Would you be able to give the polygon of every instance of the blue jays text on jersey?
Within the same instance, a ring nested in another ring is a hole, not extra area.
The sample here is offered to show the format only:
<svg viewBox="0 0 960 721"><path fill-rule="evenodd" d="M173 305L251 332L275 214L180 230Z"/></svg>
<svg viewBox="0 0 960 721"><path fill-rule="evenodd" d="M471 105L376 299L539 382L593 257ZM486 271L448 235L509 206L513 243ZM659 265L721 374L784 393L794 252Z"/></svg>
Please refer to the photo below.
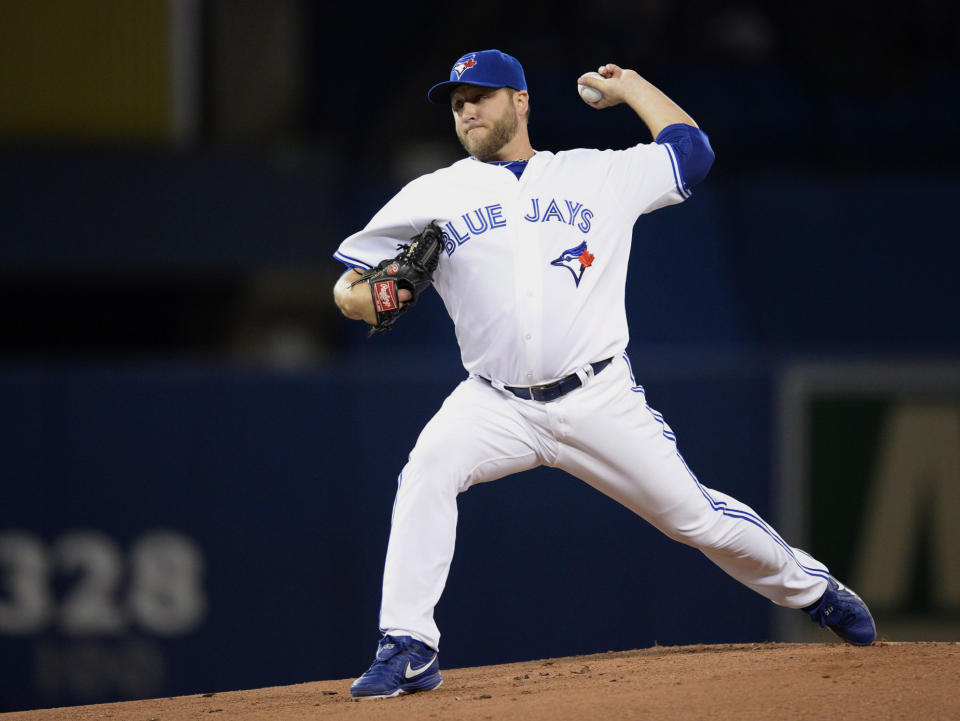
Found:
<svg viewBox="0 0 960 721"><path fill-rule="evenodd" d="M458 246L464 244L474 236L482 235L489 230L506 227L507 221L503 215L502 204L498 203L476 208L461 214L458 219L443 224L445 247L448 256L453 254ZM584 234L589 233L594 213L581 202L564 199L559 202L554 197L548 200L535 197L530 199L530 208L528 213L523 216L524 220L533 223L559 222L575 227Z"/></svg>

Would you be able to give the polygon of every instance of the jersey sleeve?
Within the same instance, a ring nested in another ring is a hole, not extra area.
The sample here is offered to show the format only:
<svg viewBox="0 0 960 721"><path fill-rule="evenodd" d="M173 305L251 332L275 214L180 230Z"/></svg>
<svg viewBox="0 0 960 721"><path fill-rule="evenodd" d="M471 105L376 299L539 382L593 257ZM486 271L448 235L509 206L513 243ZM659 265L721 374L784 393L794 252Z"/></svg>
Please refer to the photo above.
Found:
<svg viewBox="0 0 960 721"><path fill-rule="evenodd" d="M404 188L376 213L363 229L343 240L333 256L349 268L368 269L377 265L383 260L396 256L398 243L408 242L410 238L419 232L407 211L408 189Z"/></svg>
<svg viewBox="0 0 960 721"><path fill-rule="evenodd" d="M675 163L680 187L689 192L696 185L705 179L716 158L707 135L700 129L690 125L678 123L667 126L657 136L656 143L668 146Z"/></svg>
<svg viewBox="0 0 960 721"><path fill-rule="evenodd" d="M691 183L686 183L681 171L681 159L674 144L658 138L658 142L637 145L624 150L604 151L611 154L605 185L607 190L620 198L622 203L637 216L663 207L681 202L691 196Z"/></svg>

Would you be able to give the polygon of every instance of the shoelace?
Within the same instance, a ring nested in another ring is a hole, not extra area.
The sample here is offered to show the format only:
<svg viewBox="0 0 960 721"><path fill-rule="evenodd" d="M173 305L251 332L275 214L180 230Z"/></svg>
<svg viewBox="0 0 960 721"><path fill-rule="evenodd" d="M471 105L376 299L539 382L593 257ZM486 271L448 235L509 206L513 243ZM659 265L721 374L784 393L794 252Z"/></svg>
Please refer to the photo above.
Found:
<svg viewBox="0 0 960 721"><path fill-rule="evenodd" d="M366 673L368 673L378 666L387 662L394 656L402 650L400 644L391 636L385 636L382 640L378 650L377 656L374 661L368 669ZM386 658L380 658L380 649L389 644L393 644L394 647Z"/></svg>

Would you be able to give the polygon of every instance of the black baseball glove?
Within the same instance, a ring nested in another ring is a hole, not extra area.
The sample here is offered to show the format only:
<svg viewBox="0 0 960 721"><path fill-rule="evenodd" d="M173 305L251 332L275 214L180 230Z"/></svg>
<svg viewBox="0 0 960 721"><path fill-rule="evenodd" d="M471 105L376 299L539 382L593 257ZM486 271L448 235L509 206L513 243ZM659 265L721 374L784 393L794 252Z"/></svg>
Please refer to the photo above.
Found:
<svg viewBox="0 0 960 721"><path fill-rule="evenodd" d="M351 287L360 283L367 283L370 288L376 314L377 324L371 327L368 336L390 330L399 316L415 304L419 295L431 282L439 261L439 255L444 245L442 232L434 220L426 226L419 234L411 238L411 244L398 244L400 252L396 257L384 260L351 283ZM412 296L401 308L397 290L406 288Z"/></svg>

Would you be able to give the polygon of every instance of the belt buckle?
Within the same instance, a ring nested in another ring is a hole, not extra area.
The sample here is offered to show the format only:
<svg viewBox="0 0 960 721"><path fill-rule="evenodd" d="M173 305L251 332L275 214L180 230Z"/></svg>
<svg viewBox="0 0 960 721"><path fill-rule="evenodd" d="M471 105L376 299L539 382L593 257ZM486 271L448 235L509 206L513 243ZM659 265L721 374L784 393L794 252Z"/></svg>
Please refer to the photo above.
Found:
<svg viewBox="0 0 960 721"><path fill-rule="evenodd" d="M535 396L534 391L547 392L545 391L551 390L555 387L560 386L563 380L552 383L532 386L529 386L527 389L529 394L530 400L538 400Z"/></svg>

